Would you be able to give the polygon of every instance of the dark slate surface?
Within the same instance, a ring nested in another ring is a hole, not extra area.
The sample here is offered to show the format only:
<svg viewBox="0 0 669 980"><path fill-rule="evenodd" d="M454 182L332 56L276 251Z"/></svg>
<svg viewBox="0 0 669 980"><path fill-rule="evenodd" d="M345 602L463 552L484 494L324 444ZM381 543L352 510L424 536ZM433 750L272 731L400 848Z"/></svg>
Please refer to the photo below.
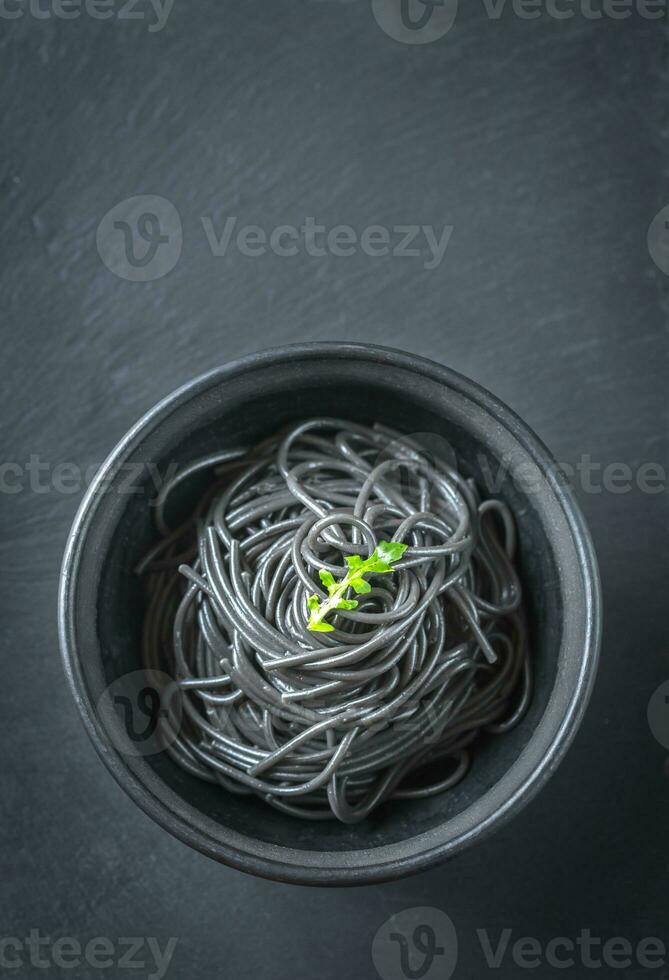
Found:
<svg viewBox="0 0 669 980"><path fill-rule="evenodd" d="M601 560L606 622L601 670L590 711L568 758L541 796L497 836L439 868L408 880L365 889L308 890L264 882L218 866L167 836L130 802L99 763L80 726L59 662L54 609L60 557L81 490L71 475L64 494L55 466L97 464L140 414L180 383L216 364L266 346L307 339L353 338L401 347L439 359L491 388L523 416L562 460L575 463L586 453L598 464L666 462L666 279L645 248L647 225L667 200L662 21L520 18L509 9L497 20L486 17L482 2L463 3L451 32L434 44L395 43L378 27L366 0L177 2L160 32L147 5L142 20L0 16L0 174L3 257L0 269L4 377L1 414L3 459L23 468L3 471L5 489L22 483L19 493L2 493L2 824L0 932L23 940L31 928L56 937L176 937L177 947L167 975L182 980L372 977L371 939L389 915L414 906L439 906L451 917L460 938L456 978L488 975L476 928L547 940L589 928L596 937L662 937L669 946L666 751L652 738L645 718L649 696L669 674L666 621L667 494L578 492ZM267 229L313 216L326 225L453 225L444 261L430 271L418 257L212 255L200 218L208 216L219 233L230 215ZM157 194L174 203L183 224L183 251L174 271L152 282L129 282L110 273L96 251L96 227L107 210L133 195ZM40 969L25 954L13 976L122 976L134 973L119 968ZM543 967L533 975L587 977L593 972L579 962L569 971ZM615 975L667 977L668 968L650 971L636 963ZM493 975L504 979L526 974L509 957Z"/></svg>

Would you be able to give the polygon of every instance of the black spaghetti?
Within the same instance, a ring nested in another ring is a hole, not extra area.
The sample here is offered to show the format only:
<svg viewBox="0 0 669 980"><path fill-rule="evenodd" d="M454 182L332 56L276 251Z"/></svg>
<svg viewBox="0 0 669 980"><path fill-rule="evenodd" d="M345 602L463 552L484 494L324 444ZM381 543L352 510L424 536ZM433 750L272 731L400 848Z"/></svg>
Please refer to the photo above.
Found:
<svg viewBox="0 0 669 980"><path fill-rule="evenodd" d="M432 458L418 442L380 425L369 427L335 419L307 419L251 450L229 450L188 465L163 488L155 504L160 540L138 567L150 596L144 631L144 667L170 673L183 708L181 724L171 709L161 723L164 748L182 768L233 793L255 794L277 809L304 818L358 822L385 800L425 796L446 791L465 777L475 741L482 733L503 734L519 722L531 698L531 672L518 576L514 567L515 527L511 512L500 499L482 499L476 485L445 460ZM188 521L174 530L165 523L165 506L175 487L202 471L211 472L211 484Z"/></svg>

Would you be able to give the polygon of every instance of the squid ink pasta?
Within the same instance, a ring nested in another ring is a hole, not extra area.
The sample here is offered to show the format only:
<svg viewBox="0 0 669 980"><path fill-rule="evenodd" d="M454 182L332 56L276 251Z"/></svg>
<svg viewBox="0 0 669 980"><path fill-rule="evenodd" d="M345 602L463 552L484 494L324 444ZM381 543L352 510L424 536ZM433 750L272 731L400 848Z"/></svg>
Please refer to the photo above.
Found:
<svg viewBox="0 0 669 980"><path fill-rule="evenodd" d="M189 464L164 486L154 504L159 540L138 566L149 597L143 636L143 667L174 678L163 694L162 745L179 767L234 794L254 794L279 811L310 820L335 819L350 824L362 821L381 803L445 793L465 777L482 735L501 737L520 721L531 698L532 682L520 583L514 564L516 544L514 519L505 502L483 498L474 481L462 475L451 461L431 455L419 442L379 424L370 427L333 418L310 418L253 447L227 450ZM170 497L180 484L207 473L210 485L185 523L173 528L167 518Z"/></svg>

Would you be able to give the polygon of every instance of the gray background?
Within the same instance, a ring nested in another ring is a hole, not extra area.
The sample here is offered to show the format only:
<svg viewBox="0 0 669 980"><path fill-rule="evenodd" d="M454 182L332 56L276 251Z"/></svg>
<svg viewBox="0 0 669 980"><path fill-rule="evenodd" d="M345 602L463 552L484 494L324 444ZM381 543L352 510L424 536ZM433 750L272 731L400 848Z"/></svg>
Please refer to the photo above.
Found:
<svg viewBox="0 0 669 980"><path fill-rule="evenodd" d="M24 466L35 456L49 467L16 493L1 493L2 805L0 932L22 938L31 927L53 936L178 938L169 978L372 978L371 940L389 915L414 906L438 906L450 915L459 935L458 978L487 976L475 929L548 939L590 928L596 936L669 937L666 753L651 736L646 719L647 700L669 673L666 620L667 495L578 491L601 562L606 620L601 669L590 710L566 762L538 798L501 833L442 867L403 881L364 889L310 890L260 881L217 865L169 837L130 803L99 762L80 725L60 667L54 618L59 561L82 488L64 494L52 484L57 463L98 464L134 421L172 388L214 365L263 347L301 340L358 339L400 347L438 359L489 387L527 420L561 460L574 463L585 453L601 464L667 462L666 277L650 260L645 231L667 200L664 21L518 18L509 7L497 21L486 16L481 0L463 3L451 32L434 44L398 44L381 31L365 0L211 0L195 3L177 0L163 31L148 31L156 16L143 6L144 20L0 18L0 172L3 459ZM228 215L269 229L313 215L325 225L450 224L454 229L443 263L429 271L419 257L211 255L200 219L208 215L219 231ZM182 256L170 274L150 282L129 282L112 275L96 251L96 227L109 208L139 193L162 195L176 206L184 228ZM12 975L110 976L115 970L37 970L28 966ZM592 971L578 965L570 970L540 969L540 976L588 977ZM508 958L496 977L525 975ZM625 976L669 975L633 966Z"/></svg>

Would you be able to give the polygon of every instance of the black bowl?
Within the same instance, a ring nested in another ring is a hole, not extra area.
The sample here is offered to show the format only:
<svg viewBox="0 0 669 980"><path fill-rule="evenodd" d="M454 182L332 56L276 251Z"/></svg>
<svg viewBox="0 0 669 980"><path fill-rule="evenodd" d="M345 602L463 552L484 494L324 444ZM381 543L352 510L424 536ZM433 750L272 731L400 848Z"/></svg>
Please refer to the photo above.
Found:
<svg viewBox="0 0 669 980"><path fill-rule="evenodd" d="M113 451L83 501L71 531L62 568L59 609L61 646L67 674L89 735L106 765L131 797L164 828L207 855L245 871L285 881L325 885L376 882L423 869L475 842L519 811L555 770L582 719L596 670L601 622L599 585L595 556L585 523L548 450L515 414L474 382L432 362L403 352L351 343L297 345L253 355L210 372L176 391L139 421ZM314 415L333 415L365 422L381 421L407 433L435 433L452 445L460 466L485 484L495 477L497 494L514 510L519 530L519 557L529 616L531 651L536 673L534 697L524 721L507 735L482 741L469 774L455 790L432 798L389 802L361 824L311 823L278 813L254 797L232 795L185 773L163 753L148 755L123 753L122 718L108 708L102 694L112 681L122 688L125 676L140 667L140 639L145 600L132 569L154 539L150 500L155 491L147 463L164 470L218 449L256 442L289 421ZM139 492L128 493L132 476L141 473Z"/></svg>

